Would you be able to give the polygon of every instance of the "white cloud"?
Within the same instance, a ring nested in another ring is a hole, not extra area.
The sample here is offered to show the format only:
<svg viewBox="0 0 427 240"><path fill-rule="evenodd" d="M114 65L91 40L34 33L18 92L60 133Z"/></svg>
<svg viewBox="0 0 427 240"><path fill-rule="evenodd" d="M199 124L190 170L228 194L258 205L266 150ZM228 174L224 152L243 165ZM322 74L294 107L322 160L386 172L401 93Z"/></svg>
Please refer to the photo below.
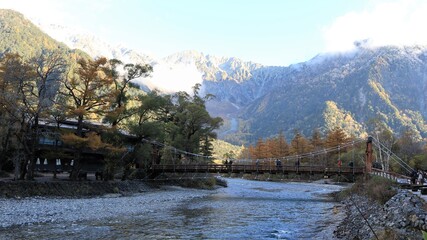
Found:
<svg viewBox="0 0 427 240"><path fill-rule="evenodd" d="M394 45L409 45L418 44L427 45L427 31L425 31L425 24L427 21L427 1L417 0L397 0L399 1L383 2L375 6L371 9L360 12L351 12L336 19L334 23L324 29L325 51L328 52L352 50L355 41L369 39L369 43L373 46Z"/></svg>
<svg viewBox="0 0 427 240"><path fill-rule="evenodd" d="M181 91L185 91L188 93L192 93L192 87L197 83L202 83L202 74L197 68L194 63L184 64L168 64L163 62L154 66L153 69L152 77L143 79L135 82L140 82L147 86L151 89L158 89L163 92L170 93Z"/></svg>

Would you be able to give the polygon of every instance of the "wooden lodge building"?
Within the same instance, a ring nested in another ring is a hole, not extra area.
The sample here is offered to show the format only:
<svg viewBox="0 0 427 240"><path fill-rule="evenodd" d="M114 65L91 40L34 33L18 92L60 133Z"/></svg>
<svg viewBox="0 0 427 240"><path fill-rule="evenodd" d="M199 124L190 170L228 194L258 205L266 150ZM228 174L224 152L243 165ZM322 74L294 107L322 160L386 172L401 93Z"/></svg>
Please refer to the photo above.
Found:
<svg viewBox="0 0 427 240"><path fill-rule="evenodd" d="M56 122L58 121L41 120L39 123L38 140L36 155L37 157L35 168L36 171L47 172L70 172L74 163L74 155L77 150L72 146L66 145L61 139L61 133L75 132L77 128L77 121L68 120ZM80 160L81 171L90 172L99 172L103 170L105 162L105 157L107 152L103 149L94 150L88 147L83 147ZM85 122L84 124L83 131L84 135L93 132L100 134L108 127L99 123ZM129 148L131 148L133 142L135 142L135 137L129 135L123 132L123 136L129 141Z"/></svg>

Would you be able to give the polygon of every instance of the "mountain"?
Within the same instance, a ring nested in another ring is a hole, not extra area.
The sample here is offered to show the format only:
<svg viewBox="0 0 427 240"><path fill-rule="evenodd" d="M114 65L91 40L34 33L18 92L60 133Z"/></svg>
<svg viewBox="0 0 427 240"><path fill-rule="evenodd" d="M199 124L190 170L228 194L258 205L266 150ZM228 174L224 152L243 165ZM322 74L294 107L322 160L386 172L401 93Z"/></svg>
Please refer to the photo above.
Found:
<svg viewBox="0 0 427 240"><path fill-rule="evenodd" d="M54 24L43 24L39 23L38 26L51 36L64 43L72 49L80 49L95 58L103 56L109 58L115 58L127 63L147 63L153 66L154 70L150 78L136 80L138 83L150 89L156 88L165 92L182 91L191 91L192 87L197 83L201 83L205 80L215 81L230 80L241 82L249 77L250 71L261 66L261 64L247 63L235 58L216 57L202 54L196 51L185 51L173 54L164 58L159 58L138 52L120 45L112 45L95 36L73 29L67 27Z"/></svg>
<svg viewBox="0 0 427 240"><path fill-rule="evenodd" d="M212 94L217 97L206 105L212 115L223 117L226 121L223 129L218 133L221 138L234 143L254 142L261 137L268 137L278 134L282 129L288 139L292 138L296 128L308 137L314 128L318 128L324 132L336 126L342 127L350 134L357 136L366 136L370 120L376 119L387 125L396 134L407 128L414 130L420 138L427 136L426 113L427 51L425 46L409 46L403 47L387 46L374 48L364 44L357 44L355 51L333 54L321 54L306 62L280 67L264 66L258 63L246 62L236 58L220 57L208 55L195 51L184 51L161 59L157 59L122 47L103 46L96 38L80 35L69 36L65 39L59 39L61 35L52 30L51 35L72 46L89 52L94 56L101 55L124 58L129 61L141 61L152 64L154 68L153 77L139 82L153 88L163 85L165 91L183 90L177 87L184 83L186 91L196 83L202 83L202 92Z"/></svg>
<svg viewBox="0 0 427 240"><path fill-rule="evenodd" d="M427 135L426 116L427 50L426 46L411 46L403 47L387 46L375 48L360 45L353 52L319 55L309 61L285 67L272 67L246 62L233 58L218 58L193 52L182 53L169 57L167 61L193 63L203 74L203 90L216 96L215 100L208 103L210 114L219 115L227 119L225 129L219 134L222 138L235 143L256 141L260 137L267 137L278 134L282 129L289 140L293 136L295 128L307 136L311 135L313 129L318 128L324 132L338 126L346 130L348 134L360 137L366 136L371 119L377 119L382 122L397 134L408 128L414 130L420 138Z"/></svg>
<svg viewBox="0 0 427 240"><path fill-rule="evenodd" d="M5 53L17 53L25 58L29 58L39 56L42 50L58 50L71 57L74 55L85 56L87 57L88 55L79 50L72 50L66 45L54 39L46 34L21 14L15 11L11 10L0 9L0 57Z"/></svg>
<svg viewBox="0 0 427 240"><path fill-rule="evenodd" d="M427 48L418 46L408 47L394 47L389 46L377 48L360 48L350 53L331 55L318 56L307 62L294 67L283 68L281 76L277 78L264 78L264 84L270 87L262 92L260 96L246 106L240 113L240 118L245 120L240 129L249 129L254 137L274 135L282 128L288 137L293 135L293 129L299 129L306 135L310 135L313 128L327 130L337 126L344 128L348 133L358 136L364 136L370 120L375 118L380 120L396 133L408 128L412 129L422 137L426 136L427 125L425 120L427 116L426 106L427 56ZM248 81L259 81L259 79L249 79ZM237 92L232 93L237 96Z"/></svg>

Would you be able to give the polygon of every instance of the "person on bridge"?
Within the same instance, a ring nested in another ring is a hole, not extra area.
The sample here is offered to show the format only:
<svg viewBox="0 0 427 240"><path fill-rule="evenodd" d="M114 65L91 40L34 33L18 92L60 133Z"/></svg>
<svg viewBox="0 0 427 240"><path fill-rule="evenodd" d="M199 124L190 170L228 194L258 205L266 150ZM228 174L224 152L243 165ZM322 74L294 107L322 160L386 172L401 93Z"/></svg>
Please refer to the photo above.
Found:
<svg viewBox="0 0 427 240"><path fill-rule="evenodd" d="M341 169L342 163L341 159L338 159L338 164L337 162L338 168L339 173L341 173Z"/></svg>
<svg viewBox="0 0 427 240"><path fill-rule="evenodd" d="M282 163L281 165L281 161L282 160L278 159L276 161L276 169L280 171L281 169Z"/></svg>
<svg viewBox="0 0 427 240"><path fill-rule="evenodd" d="M257 172L259 169L259 165L260 163L258 158L256 161L256 168Z"/></svg>
<svg viewBox="0 0 427 240"><path fill-rule="evenodd" d="M299 157L295 163L297 173L299 170L300 164L300 160Z"/></svg>

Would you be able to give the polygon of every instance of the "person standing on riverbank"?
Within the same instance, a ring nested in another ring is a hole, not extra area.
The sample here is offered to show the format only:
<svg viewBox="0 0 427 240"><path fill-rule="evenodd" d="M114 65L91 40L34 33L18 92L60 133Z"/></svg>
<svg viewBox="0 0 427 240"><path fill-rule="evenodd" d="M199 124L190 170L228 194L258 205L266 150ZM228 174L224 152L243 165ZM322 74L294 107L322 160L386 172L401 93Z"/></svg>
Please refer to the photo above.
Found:
<svg viewBox="0 0 427 240"><path fill-rule="evenodd" d="M418 180L417 184L422 185L424 184L424 179L423 172L424 171L420 170L418 172L418 177L417 181Z"/></svg>
<svg viewBox="0 0 427 240"><path fill-rule="evenodd" d="M417 171L415 168L411 173L410 175L411 179L411 184L414 184L412 185L416 184L417 175Z"/></svg>

